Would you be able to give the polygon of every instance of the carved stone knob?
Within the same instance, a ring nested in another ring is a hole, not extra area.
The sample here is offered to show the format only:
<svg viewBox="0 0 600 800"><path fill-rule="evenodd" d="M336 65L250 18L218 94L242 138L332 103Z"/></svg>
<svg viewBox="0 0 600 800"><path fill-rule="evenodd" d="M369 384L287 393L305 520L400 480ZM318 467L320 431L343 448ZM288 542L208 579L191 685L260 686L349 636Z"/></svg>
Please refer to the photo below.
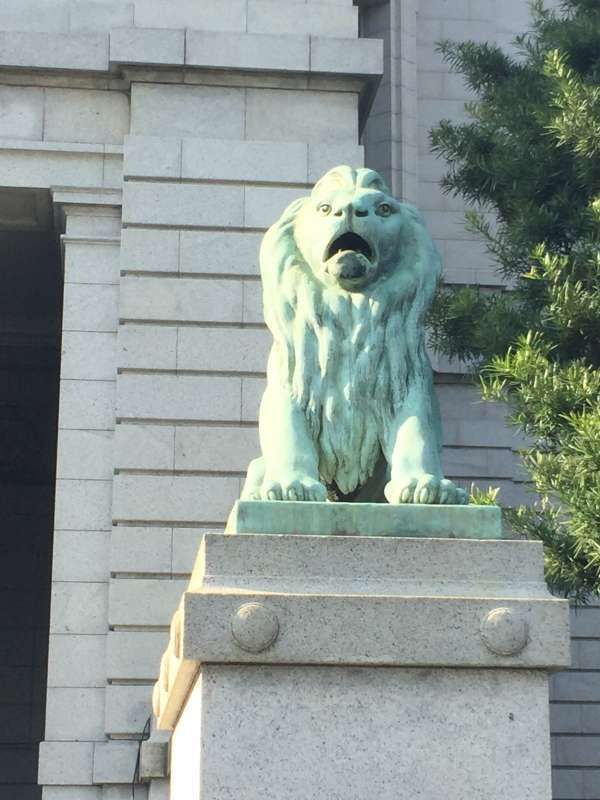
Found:
<svg viewBox="0 0 600 800"><path fill-rule="evenodd" d="M261 603L252 602L241 605L231 619L231 629L234 640L243 650L253 653L259 653L270 647L275 641L279 633L279 622L275 613Z"/></svg>
<svg viewBox="0 0 600 800"><path fill-rule="evenodd" d="M487 648L495 654L506 656L515 655L524 649L529 639L528 623L518 613L507 607L499 607L489 612L484 619L481 626L481 636Z"/></svg>

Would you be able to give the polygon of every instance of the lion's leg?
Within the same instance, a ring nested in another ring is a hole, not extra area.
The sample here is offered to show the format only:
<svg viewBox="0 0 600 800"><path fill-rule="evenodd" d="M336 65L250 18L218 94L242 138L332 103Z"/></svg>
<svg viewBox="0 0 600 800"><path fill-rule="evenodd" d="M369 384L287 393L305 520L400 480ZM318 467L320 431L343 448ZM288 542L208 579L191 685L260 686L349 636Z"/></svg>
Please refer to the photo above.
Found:
<svg viewBox="0 0 600 800"><path fill-rule="evenodd" d="M261 487L263 482L265 469L263 457L259 457L251 461L248 467L247 474L243 489L241 495L241 500L259 500Z"/></svg>
<svg viewBox="0 0 600 800"><path fill-rule="evenodd" d="M440 419L436 399L432 393L414 391L413 395L408 397L405 406L391 427L386 448L386 455L390 461L391 477L385 488L385 496L391 504L407 503L434 504L465 504L468 499L465 491L443 476L441 461L442 444Z"/></svg>
<svg viewBox="0 0 600 800"><path fill-rule="evenodd" d="M260 493L262 500L305 500L324 501L326 497L326 487L320 482L317 447L309 431L308 424L302 409L294 402L284 386L267 386L261 405L259 420L259 432L264 461L265 471Z"/></svg>

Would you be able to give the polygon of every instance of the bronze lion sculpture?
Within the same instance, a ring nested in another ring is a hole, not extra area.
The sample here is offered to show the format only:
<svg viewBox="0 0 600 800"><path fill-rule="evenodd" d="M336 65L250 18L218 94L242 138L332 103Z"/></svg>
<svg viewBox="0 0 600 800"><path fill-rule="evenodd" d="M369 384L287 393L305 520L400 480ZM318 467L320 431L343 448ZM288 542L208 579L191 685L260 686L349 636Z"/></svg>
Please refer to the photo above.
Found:
<svg viewBox="0 0 600 800"><path fill-rule="evenodd" d="M443 476L441 465L442 437L438 404L434 393L432 371L425 346L424 321L441 267L438 251L417 208L393 199L381 175L369 169L340 166L329 171L317 182L310 196L293 202L264 236L260 254L265 319L274 339L267 367L267 385L260 408L259 427L262 456L250 463L242 499L318 501L329 499L369 502L466 504L467 493Z"/></svg>

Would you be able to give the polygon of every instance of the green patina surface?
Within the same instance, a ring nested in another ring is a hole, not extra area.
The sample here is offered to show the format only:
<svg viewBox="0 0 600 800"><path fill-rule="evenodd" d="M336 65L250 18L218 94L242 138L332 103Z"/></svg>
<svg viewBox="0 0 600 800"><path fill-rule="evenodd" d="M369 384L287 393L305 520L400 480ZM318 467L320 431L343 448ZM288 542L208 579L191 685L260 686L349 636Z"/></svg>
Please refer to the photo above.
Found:
<svg viewBox="0 0 600 800"><path fill-rule="evenodd" d="M226 533L233 534L345 535L350 536L380 536L434 538L503 539L501 512L500 507L490 506L391 505L375 503L335 503L280 501L241 501L236 502L229 518Z"/></svg>

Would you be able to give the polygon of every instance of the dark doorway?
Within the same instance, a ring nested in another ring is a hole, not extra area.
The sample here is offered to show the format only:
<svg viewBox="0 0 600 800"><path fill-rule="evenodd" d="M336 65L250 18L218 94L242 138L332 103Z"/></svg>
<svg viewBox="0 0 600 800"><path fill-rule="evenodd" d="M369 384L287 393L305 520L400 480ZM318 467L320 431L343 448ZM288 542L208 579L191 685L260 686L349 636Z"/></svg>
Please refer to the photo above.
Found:
<svg viewBox="0 0 600 800"><path fill-rule="evenodd" d="M58 243L50 223L47 198L34 192L0 191L0 750L0 800L30 800L42 797L37 782L38 745L44 734L56 447L59 385L62 273Z"/></svg>

